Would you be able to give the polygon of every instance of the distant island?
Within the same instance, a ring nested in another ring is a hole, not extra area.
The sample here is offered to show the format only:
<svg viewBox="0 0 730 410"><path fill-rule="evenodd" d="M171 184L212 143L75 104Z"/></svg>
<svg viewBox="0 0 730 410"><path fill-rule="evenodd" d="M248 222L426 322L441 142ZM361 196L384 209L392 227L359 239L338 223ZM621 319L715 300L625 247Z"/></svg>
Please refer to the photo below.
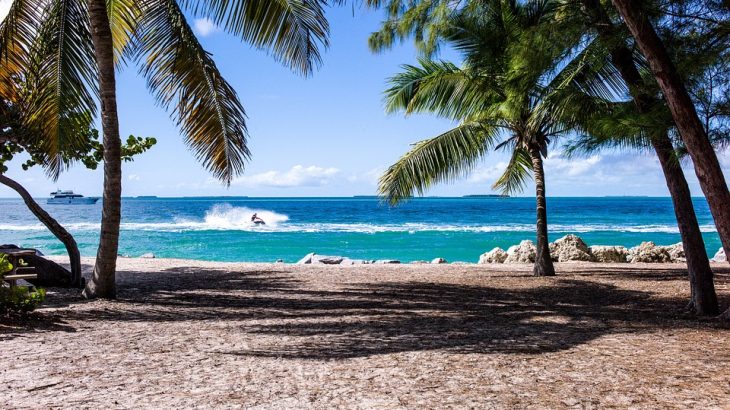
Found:
<svg viewBox="0 0 730 410"><path fill-rule="evenodd" d="M507 194L474 194L472 195L464 195L463 198L508 198L511 196Z"/></svg>

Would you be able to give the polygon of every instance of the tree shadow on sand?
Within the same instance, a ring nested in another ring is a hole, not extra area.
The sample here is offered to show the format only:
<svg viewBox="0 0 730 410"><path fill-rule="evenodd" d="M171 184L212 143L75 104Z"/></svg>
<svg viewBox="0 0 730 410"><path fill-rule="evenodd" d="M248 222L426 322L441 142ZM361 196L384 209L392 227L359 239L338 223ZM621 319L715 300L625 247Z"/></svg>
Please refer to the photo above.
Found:
<svg viewBox="0 0 730 410"><path fill-rule="evenodd" d="M568 349L608 334L651 332L661 329L698 328L717 325L712 322L701 322L680 312L686 299L661 297L647 292L623 289L616 286L591 280L589 274L532 283L530 277L523 277L517 289L488 286L491 278L485 277L484 286L423 282L358 283L319 289L285 268L275 270L247 270L239 272L223 269L173 268L157 274L122 272L118 301L111 306L98 307L94 305L62 312L65 320L91 323L97 321L142 322L213 321L234 323L227 331L240 332L242 338L255 339L254 348L242 350L215 350L219 354L315 359L335 359L359 357L388 353L442 349L457 353L543 353ZM629 269L629 273L613 274L616 279L636 279L647 273ZM598 269L593 275L605 279L612 273ZM681 281L684 274L679 270L668 274ZM655 277L659 281L671 279Z"/></svg>

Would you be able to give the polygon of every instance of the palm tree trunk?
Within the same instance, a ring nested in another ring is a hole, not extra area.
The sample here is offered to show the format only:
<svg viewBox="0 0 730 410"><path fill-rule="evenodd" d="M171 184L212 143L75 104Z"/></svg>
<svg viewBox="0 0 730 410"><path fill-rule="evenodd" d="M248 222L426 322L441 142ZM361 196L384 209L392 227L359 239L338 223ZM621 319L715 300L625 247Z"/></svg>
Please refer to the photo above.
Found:
<svg viewBox="0 0 730 410"><path fill-rule="evenodd" d="M724 249L730 255L730 193L715 152L707 136L690 97L660 38L659 38L647 16L641 11L641 2L629 0L612 0L636 41L638 46L647 60L654 76L661 88L680 134L693 161L695 172L708 203Z"/></svg>
<svg viewBox="0 0 730 410"><path fill-rule="evenodd" d="M91 25L91 32L99 74L99 81L103 138L104 181L102 218L101 223L100 240L93 275L82 294L88 298L103 298L112 299L116 297L115 275L121 213L121 144L117 114L115 76L114 68L112 35L105 0L88 0L87 4Z"/></svg>
<svg viewBox="0 0 730 410"><path fill-rule="evenodd" d="M542 158L538 147L534 146L529 148L532 161L533 171L536 189L536 209L537 223L536 230L537 236L535 264L533 270L534 276L555 276L555 271L549 249L547 222L547 218L544 171Z"/></svg>
<svg viewBox="0 0 730 410"><path fill-rule="evenodd" d="M69 258L72 276L72 280L71 285L81 287L83 284L82 279L80 255L76 241L71 234L52 217L37 203L23 186L16 181L0 173L0 183L1 183L16 191L22 198L28 208L64 245L67 251Z"/></svg>
<svg viewBox="0 0 730 410"><path fill-rule="evenodd" d="M691 290L691 298L690 307L697 315L716 315L720 312L714 284L713 273L710 266L703 239L695 213L690 190L678 160L674 154L674 148L669 138L666 134L651 141L660 161L672 199L676 217L687 261L688 273Z"/></svg>
<svg viewBox="0 0 730 410"><path fill-rule="evenodd" d="M652 138L652 144L659 159L672 200L687 261L691 292L690 307L699 315L712 314L718 310L713 276L692 201L691 194L682 169L674 155L674 146L666 133ZM601 39L610 50L611 60L628 86L638 112L643 113L649 112L654 104L660 103L654 96L646 93L641 76L634 62L633 55L626 45L615 41L617 30L598 0L583 0L583 4L589 13L591 20Z"/></svg>

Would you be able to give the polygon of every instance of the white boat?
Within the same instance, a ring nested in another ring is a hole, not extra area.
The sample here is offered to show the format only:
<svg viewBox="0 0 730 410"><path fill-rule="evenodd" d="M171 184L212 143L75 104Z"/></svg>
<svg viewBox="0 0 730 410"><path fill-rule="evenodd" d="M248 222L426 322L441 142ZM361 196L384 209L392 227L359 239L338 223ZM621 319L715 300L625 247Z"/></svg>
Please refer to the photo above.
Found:
<svg viewBox="0 0 730 410"><path fill-rule="evenodd" d="M85 197L79 194L75 194L70 190L64 191L59 190L51 193L51 198L47 199L47 204L94 204L100 199L95 197Z"/></svg>

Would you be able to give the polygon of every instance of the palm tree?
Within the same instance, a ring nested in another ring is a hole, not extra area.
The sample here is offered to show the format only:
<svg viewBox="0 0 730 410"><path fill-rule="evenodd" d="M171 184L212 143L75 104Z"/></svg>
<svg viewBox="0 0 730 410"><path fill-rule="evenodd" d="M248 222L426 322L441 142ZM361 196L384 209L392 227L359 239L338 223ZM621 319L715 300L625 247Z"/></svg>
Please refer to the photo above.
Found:
<svg viewBox="0 0 730 410"><path fill-rule="evenodd" d="M547 214L543 160L552 140L570 131L564 123L545 113L540 107L547 100L555 86L552 82L544 84L544 78L564 55L565 45L542 36L535 28L543 16L549 16L549 4L545 2L525 5L506 2L494 2L483 9L461 12L450 19L450 30L444 30L443 34L448 43L464 54L465 62L462 68L450 63L421 60L420 66L404 66L404 72L390 79L391 87L386 91L387 111L403 110L407 113L428 112L459 121L458 126L436 137L419 142L384 173L380 180L379 191L393 205L417 192L421 194L435 183L452 180L466 174L493 148L511 150L511 158L503 175L496 181L495 186L505 192L520 191L531 171L535 181L537 213L537 249L533 273L538 276L554 276L554 269L548 246ZM553 81L562 82L563 73L553 75Z"/></svg>
<svg viewBox="0 0 730 410"><path fill-rule="evenodd" d="M84 292L87 297L115 298L115 277L121 202L121 153L116 102L115 69L127 63L137 63L151 91L161 105L170 111L195 155L213 174L227 184L242 172L250 154L247 145L246 115L235 91L222 77L210 55L204 50L187 22L184 11L196 16L206 16L225 30L258 48L269 49L275 58L298 72L309 74L320 62L319 48L327 45L328 27L323 11L325 0L200 0L186 1L164 0L15 0L6 19L0 27L0 56L9 64L26 64L32 67L35 94L30 107L33 127L44 130L43 140L51 157L50 173L58 173L65 166L59 158L59 147L72 139L67 132L84 112L93 118L96 113L95 98L100 100L104 151L104 187L100 242L93 275ZM42 47L32 46L36 37L44 38Z"/></svg>
<svg viewBox="0 0 730 410"><path fill-rule="evenodd" d="M647 84L640 72L641 63L627 46L625 36L613 22L598 0L581 0L582 10L573 10L580 21L569 21L567 25L596 32L604 49L605 58L615 67L614 73L621 77L633 102L632 106L608 103L599 109L593 109L591 115L601 117L601 130L592 129L592 134L586 134L573 145L584 151L593 152L604 147L626 146L642 149L653 149L659 159L673 203L687 261L692 296L689 308L699 315L716 315L719 309L713 280L713 275L706 252L704 242L695 213L690 191L668 130L675 125L670 121L661 121L667 106L659 99L652 83ZM636 129L629 132L631 138L619 138L627 128L620 125L628 123L625 110L636 113ZM619 121L605 118L613 111L618 111ZM573 2L565 2L568 7ZM600 138L601 131L605 134Z"/></svg>
<svg viewBox="0 0 730 410"><path fill-rule="evenodd" d="M694 104L676 67L648 16L645 2L626 0L612 0L614 4L634 38L638 47L646 59L653 75L660 87L681 137L693 162L698 180L707 200L726 254L730 254L730 193L715 151L699 118ZM727 33L726 23L722 23L721 30ZM724 5L725 9L726 14L728 5Z"/></svg>

